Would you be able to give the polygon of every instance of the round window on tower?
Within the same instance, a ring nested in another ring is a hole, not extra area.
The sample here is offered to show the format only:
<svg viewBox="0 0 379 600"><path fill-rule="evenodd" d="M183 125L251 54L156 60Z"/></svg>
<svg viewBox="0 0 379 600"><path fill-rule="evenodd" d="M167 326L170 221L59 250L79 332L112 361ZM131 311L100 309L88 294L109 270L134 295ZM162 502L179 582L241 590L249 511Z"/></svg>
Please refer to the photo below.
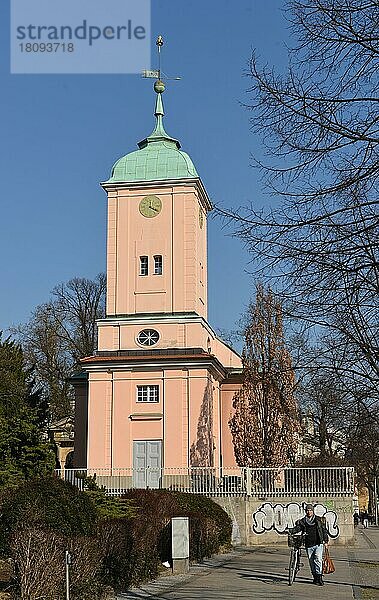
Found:
<svg viewBox="0 0 379 600"><path fill-rule="evenodd" d="M141 331L140 331L137 337L137 343L143 346L151 346L156 344L159 340L159 334L156 330L150 329L145 329Z"/></svg>

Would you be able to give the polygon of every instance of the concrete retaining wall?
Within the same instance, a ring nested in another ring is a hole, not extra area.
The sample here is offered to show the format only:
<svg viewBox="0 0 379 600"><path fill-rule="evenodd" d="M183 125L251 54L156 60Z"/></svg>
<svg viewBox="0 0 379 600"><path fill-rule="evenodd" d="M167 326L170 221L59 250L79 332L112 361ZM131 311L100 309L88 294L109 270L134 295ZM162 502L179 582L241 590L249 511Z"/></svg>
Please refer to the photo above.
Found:
<svg viewBox="0 0 379 600"><path fill-rule="evenodd" d="M306 499L298 497L267 497L263 499L235 497L212 498L229 514L233 522L233 532L232 537L233 545L240 545L253 546L258 545L287 544L287 537L286 533L289 527L293 527L296 521L305 515L304 507L307 502L315 505L315 514L324 518L329 535L331 544L350 545L353 541L354 536L353 513L353 497L344 497L311 497Z"/></svg>

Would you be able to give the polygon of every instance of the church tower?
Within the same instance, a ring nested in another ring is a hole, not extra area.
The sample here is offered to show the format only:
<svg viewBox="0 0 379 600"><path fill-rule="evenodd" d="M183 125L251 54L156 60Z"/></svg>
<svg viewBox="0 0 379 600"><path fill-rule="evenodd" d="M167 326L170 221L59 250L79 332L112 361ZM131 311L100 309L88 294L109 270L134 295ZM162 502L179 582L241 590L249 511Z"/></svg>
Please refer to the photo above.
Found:
<svg viewBox="0 0 379 600"><path fill-rule="evenodd" d="M204 186L190 157L182 151L180 143L166 132L163 122L164 113L162 97L165 85L158 79L155 83L155 126L153 132L138 144L138 149L119 159L113 167L110 178L101 184L108 196L107 263L107 292L106 317L98 323L98 350L95 355L81 360L83 375L75 384L77 396L75 466L93 469L130 469L136 486L158 487L160 479L170 469L194 466L219 466L223 459L223 444L230 434L223 432L225 419L229 417L231 398L237 388L231 376L241 369L240 357L217 337L207 321L207 215L212 207Z"/></svg>
<svg viewBox="0 0 379 600"><path fill-rule="evenodd" d="M211 208L209 199L190 157L180 149L180 142L166 134L163 124L164 115L162 97L164 87L161 82L156 82L155 89L157 96L155 109L156 125L152 134L137 144L140 149L123 157L114 164L110 180L102 184L108 195L108 261L107 316L123 315L195 313L207 319L206 242L206 216Z"/></svg>

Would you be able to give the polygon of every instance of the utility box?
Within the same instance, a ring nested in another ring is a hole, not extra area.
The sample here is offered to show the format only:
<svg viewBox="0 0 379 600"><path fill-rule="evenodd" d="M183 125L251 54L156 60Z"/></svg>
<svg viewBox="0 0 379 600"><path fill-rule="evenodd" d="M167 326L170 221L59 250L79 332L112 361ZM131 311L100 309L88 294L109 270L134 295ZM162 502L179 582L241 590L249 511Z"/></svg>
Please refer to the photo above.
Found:
<svg viewBox="0 0 379 600"><path fill-rule="evenodd" d="M189 517L174 517L171 519L172 529L172 544L173 574L181 574L189 572Z"/></svg>

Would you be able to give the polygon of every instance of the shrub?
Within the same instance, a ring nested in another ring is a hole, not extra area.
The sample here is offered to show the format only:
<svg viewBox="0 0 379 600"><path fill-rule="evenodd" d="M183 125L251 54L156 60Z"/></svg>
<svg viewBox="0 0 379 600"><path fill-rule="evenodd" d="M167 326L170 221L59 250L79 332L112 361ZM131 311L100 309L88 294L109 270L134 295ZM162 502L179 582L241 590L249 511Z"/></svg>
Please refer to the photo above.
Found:
<svg viewBox="0 0 379 600"><path fill-rule="evenodd" d="M28 481L12 491L5 492L1 501L0 536L2 552L13 559L15 567L14 598L24 600L29 599L59 600L64 597L65 573L65 550L72 554L73 560L71 570L71 599L76 600L92 600L102 597L102 587L99 583L99 574L102 562L102 547L97 536L98 512L90 497L68 483L54 477Z"/></svg>
<svg viewBox="0 0 379 600"><path fill-rule="evenodd" d="M61 600L65 595L65 550L69 551L72 557L72 564L70 568L70 597L74 600L92 600L103 597L103 588L99 583L98 576L102 559L100 547L96 538L88 536L68 538L51 530L46 530L25 526L17 529L10 542L17 577L14 589L14 597L18 600Z"/></svg>
<svg viewBox="0 0 379 600"><path fill-rule="evenodd" d="M99 526L102 530L101 537L104 542L105 555L103 578L117 589L122 589L156 577L163 561L171 560L171 518L175 516L188 516L190 524L190 561L200 561L230 544L231 534L231 521L227 514L209 498L188 494L163 490L130 490L123 498L133 500L138 509L136 517L126 519L121 522L108 520Z"/></svg>
<svg viewBox="0 0 379 600"><path fill-rule="evenodd" d="M121 498L106 495L106 488L97 484L95 477L86 476L82 478L84 490L95 506L98 514L99 519L121 519L134 516L136 513L135 507L133 501Z"/></svg>
<svg viewBox="0 0 379 600"><path fill-rule="evenodd" d="M197 530L194 527L192 535L197 537L204 545L204 550L196 549L194 539L192 541L192 552L190 544L190 558L193 560L201 560L206 556L210 556L218 552L222 549L229 549L231 546L231 541L232 523L230 518L224 510L216 503L204 496L200 495L180 493L178 491L177 496L179 505L184 514L192 514L197 516L197 518L206 519L207 523L203 528L202 532L206 537L204 541L199 535L200 524Z"/></svg>
<svg viewBox="0 0 379 600"><path fill-rule="evenodd" d="M61 538L53 532L25 527L17 529L10 541L11 549L16 571L16 582L14 596L24 600L33 600L38 597L47 600L58 600L64 593L64 550Z"/></svg>
<svg viewBox="0 0 379 600"><path fill-rule="evenodd" d="M70 484L55 477L48 477L29 481L10 491L6 491L1 500L0 537L0 553L8 554L10 537L21 525L25 523L36 528L49 529L67 536L73 536L90 535L95 533L98 516L95 506L89 497Z"/></svg>
<svg viewBox="0 0 379 600"><path fill-rule="evenodd" d="M71 597L75 600L92 600L104 598L105 585L111 585L116 589L124 589L156 577L161 569L161 561L171 560L171 518L175 516L188 516L190 523L190 560L200 561L230 544L231 524L229 517L221 508L206 497L163 490L130 490L121 501L109 498L92 482L88 482L89 492L81 492L69 484L54 477L27 482L3 496L0 523L0 538L2 551L13 558L15 564L17 589L15 598L33 600L39 598L46 600L57 600L64 596L64 552L68 549L73 557L71 572Z"/></svg>
<svg viewBox="0 0 379 600"><path fill-rule="evenodd" d="M99 527L99 536L103 544L104 553L102 581L112 585L116 590L124 589L132 585L136 585L143 581L150 580L157 576L161 560L157 551L157 540L162 527L161 522L150 513L140 510L135 517L121 520L109 519L102 522Z"/></svg>

